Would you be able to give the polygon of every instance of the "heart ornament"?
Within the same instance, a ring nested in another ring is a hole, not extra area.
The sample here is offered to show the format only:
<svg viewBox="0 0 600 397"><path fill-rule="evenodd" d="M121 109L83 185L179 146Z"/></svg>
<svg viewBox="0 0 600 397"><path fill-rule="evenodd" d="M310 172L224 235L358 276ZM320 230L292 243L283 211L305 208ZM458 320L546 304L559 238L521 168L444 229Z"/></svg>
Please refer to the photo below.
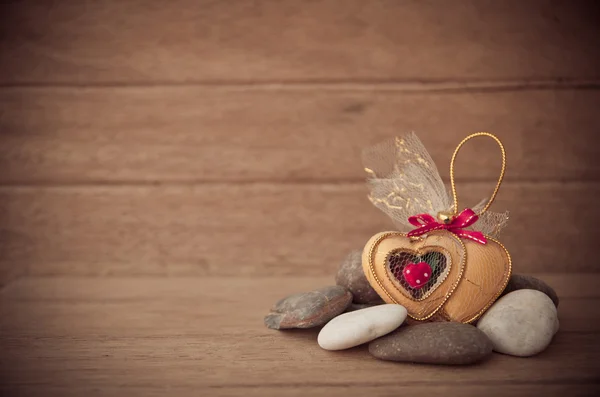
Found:
<svg viewBox="0 0 600 397"><path fill-rule="evenodd" d="M372 237L365 246L362 258L364 272L370 284L387 303L403 304L412 319L419 321L454 321L469 323L480 317L493 303L505 288L511 273L511 258L504 246L493 237L506 225L508 218L507 213L494 213L487 211L496 196L504 175L505 167L505 151L501 142L492 134L481 132L469 136L458 145L451 160L451 181L453 197L453 204L431 158L414 134L394 140L392 151L388 145L376 147L365 154L365 168L370 175L371 193L369 197L375 205L389 215L402 230L379 233ZM487 136L493 138L500 146L502 153L502 168L500 177L492 196L485 206L480 206L457 213L452 210L458 207L454 176L454 161L459 150L466 141L477 136ZM387 173L381 171L386 167L383 153L393 153L393 164L387 166ZM373 167L373 157L380 163Z"/></svg>

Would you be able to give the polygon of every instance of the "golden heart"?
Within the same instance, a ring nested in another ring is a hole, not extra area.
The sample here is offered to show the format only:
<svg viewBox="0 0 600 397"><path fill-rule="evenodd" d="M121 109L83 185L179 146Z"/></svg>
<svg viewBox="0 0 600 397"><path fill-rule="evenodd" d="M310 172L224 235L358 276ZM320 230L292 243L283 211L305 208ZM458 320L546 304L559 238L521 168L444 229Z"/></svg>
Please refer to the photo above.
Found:
<svg viewBox="0 0 600 397"><path fill-rule="evenodd" d="M373 236L365 246L362 259L364 272L370 284L386 302L400 304L406 308L410 317L416 320L454 321L468 323L478 319L499 296L505 288L511 273L511 257L502 244L487 235L487 244L482 244L469 240L462 240L447 230L438 230L419 237L408 237L402 232L384 232ZM425 262L425 272L421 275L415 288L414 280L408 278L408 274L417 262ZM427 273L430 268L431 274Z"/></svg>

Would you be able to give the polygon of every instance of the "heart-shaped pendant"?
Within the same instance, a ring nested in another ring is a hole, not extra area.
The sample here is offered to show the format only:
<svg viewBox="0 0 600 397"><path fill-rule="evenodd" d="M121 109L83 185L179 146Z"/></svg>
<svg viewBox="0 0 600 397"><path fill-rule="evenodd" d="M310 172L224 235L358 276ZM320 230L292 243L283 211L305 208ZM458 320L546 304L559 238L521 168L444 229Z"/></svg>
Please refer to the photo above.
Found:
<svg viewBox="0 0 600 397"><path fill-rule="evenodd" d="M417 238L412 238L401 232L386 232L375 235L369 240L363 252L363 269L368 280L373 287L386 302L400 304L407 308L409 316L416 320L441 319L468 323L475 320L493 303L505 288L511 273L511 262L509 254L500 243L489 237L486 245L458 238L452 233L442 229Z"/></svg>
<svg viewBox="0 0 600 397"><path fill-rule="evenodd" d="M508 214L488 212L498 192L506 170L506 155L504 147L497 137L487 132L477 132L466 137L456 147L450 163L450 183L452 200L430 156L414 134L395 139L391 144L378 145L362 153L366 171L369 175L370 201L393 219L398 226L407 232L384 232L373 236L365 246L362 259L364 272L370 284L386 302L400 304L406 308L410 317L416 320L447 320L467 323L476 320L495 301L505 288L511 273L511 258L503 245L489 235L497 235L508 221ZM454 165L458 152L465 143L475 137L491 137L499 146L502 157L502 165L496 186L488 200L473 208L465 208L459 212L459 204L454 174Z"/></svg>

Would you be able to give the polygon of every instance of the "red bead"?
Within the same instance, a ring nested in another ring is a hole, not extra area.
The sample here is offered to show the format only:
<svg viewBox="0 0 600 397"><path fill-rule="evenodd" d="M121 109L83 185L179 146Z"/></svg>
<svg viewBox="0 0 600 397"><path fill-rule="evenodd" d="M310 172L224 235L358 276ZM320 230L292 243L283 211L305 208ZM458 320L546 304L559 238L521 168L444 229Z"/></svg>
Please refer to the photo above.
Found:
<svg viewBox="0 0 600 397"><path fill-rule="evenodd" d="M412 288L417 289L421 288L430 280L431 276L431 267L428 263L424 262L417 263L411 263L407 264L403 271L403 276L406 281Z"/></svg>

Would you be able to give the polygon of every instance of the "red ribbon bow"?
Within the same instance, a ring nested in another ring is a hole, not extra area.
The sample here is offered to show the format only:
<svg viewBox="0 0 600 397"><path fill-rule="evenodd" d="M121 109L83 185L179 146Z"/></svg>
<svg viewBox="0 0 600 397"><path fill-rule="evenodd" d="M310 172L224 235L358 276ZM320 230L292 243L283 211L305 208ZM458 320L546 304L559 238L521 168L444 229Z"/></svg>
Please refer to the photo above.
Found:
<svg viewBox="0 0 600 397"><path fill-rule="evenodd" d="M440 223L432 216L428 214L421 214L409 217L408 220L411 224L418 227L407 234L409 237L422 235L431 231L438 230L447 230L461 238L467 238L481 244L486 244L487 241L483 233L476 231L464 230L463 228L470 226L476 222L480 217L472 210L467 208L458 215L453 218L450 223Z"/></svg>

